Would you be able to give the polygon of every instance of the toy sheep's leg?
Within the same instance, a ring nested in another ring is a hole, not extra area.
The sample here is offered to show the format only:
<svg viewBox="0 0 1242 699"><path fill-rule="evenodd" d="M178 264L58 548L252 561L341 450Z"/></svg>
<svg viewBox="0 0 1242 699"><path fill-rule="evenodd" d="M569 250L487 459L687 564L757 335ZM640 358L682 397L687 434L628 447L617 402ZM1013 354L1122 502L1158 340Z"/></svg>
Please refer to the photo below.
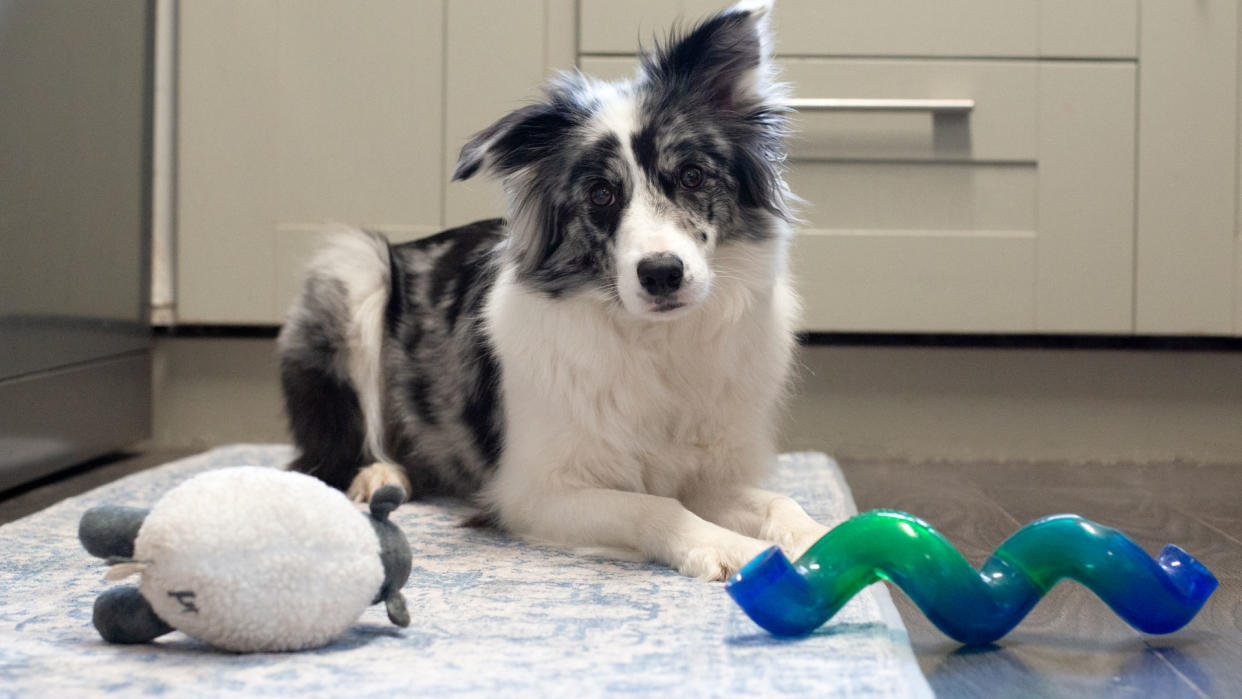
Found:
<svg viewBox="0 0 1242 699"><path fill-rule="evenodd" d="M393 624L403 627L408 627L410 623L410 618L405 599L399 590L389 595L385 600L386 609L388 617Z"/></svg>
<svg viewBox="0 0 1242 699"><path fill-rule="evenodd" d="M174 629L157 616L147 601L142 596L137 586L124 586L107 591L95 601L93 616L93 624L105 640L112 643L130 644L148 642Z"/></svg>
<svg viewBox="0 0 1242 699"><path fill-rule="evenodd" d="M94 556L107 559L125 559L132 558L135 539L142 524L150 510L137 508L116 506L100 506L89 509L83 516L79 525L79 538L85 549Z"/></svg>

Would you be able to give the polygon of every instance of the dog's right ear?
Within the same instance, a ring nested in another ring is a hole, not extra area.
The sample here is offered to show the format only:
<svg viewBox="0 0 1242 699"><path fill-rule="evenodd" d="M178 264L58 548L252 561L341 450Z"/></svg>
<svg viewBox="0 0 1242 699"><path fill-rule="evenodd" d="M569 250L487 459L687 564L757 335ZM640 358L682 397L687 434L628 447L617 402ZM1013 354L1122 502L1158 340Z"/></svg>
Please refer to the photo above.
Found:
<svg viewBox="0 0 1242 699"><path fill-rule="evenodd" d="M452 178L454 181L468 179L482 169L501 176L509 175L528 166L551 153L556 143L574 124L573 116L560 105L540 102L518 109L477 134L463 147Z"/></svg>

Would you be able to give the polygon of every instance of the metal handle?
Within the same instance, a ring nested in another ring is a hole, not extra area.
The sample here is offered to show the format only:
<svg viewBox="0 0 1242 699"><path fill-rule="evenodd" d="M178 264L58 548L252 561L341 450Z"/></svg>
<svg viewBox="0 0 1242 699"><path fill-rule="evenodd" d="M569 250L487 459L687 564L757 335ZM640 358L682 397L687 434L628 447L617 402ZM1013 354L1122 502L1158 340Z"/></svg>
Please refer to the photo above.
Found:
<svg viewBox="0 0 1242 699"><path fill-rule="evenodd" d="M840 98L793 98L785 101L785 105L796 110L807 111L872 112L923 112L957 114L967 114L973 110L975 103L973 99L862 99Z"/></svg>

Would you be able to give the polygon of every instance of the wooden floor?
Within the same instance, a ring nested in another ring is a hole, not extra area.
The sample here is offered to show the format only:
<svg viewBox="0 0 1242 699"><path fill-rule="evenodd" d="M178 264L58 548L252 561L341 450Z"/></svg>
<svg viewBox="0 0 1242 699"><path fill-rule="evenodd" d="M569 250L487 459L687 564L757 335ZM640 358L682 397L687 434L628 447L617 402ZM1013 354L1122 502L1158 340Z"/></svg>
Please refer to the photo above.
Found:
<svg viewBox="0 0 1242 699"><path fill-rule="evenodd" d="M1236 466L1136 465L885 463L847 461L842 464L860 510L884 507L912 512L936 525L976 566L1019 526L1043 515L1069 511L1124 530L1153 554L1166 543L1177 543L1210 567L1222 584L1198 618L1183 630L1166 637L1143 636L1118 619L1100 600L1080 586L1068 582L1054 589L1023 623L995 647L967 650L940 634L900 592L894 593L920 664L939 697L1048 697L1053 696L1242 697L1242 462ZM189 452L153 452L101 459L64 474L0 496L0 524L120 477L183 456Z"/></svg>
<svg viewBox="0 0 1242 699"><path fill-rule="evenodd" d="M1124 530L1151 554L1167 543L1177 543L1211 569L1221 584L1198 617L1182 630L1167 636L1146 636L1132 629L1084 587L1066 582L1053 589L1020 626L993 647L967 650L941 634L902 593L893 592L920 664L936 693L942 697L1049 696L1242 697L1242 466L1151 465L983 464L843 462L842 466L860 510L890 508L911 512L931 522L977 566L1008 536L1024 524L1044 515L1069 512Z"/></svg>

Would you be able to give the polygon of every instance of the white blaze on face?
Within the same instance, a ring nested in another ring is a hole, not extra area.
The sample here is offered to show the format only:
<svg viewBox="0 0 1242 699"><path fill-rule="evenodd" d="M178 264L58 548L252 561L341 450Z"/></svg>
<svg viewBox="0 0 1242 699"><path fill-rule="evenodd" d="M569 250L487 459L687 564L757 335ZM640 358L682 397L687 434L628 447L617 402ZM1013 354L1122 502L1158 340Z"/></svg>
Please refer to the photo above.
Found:
<svg viewBox="0 0 1242 699"><path fill-rule="evenodd" d="M655 198L663 195L654 194L644 180L623 213L617 235L616 248L619 295L626 309L636 314L663 317L674 317L676 310L669 310L670 306L691 307L705 300L710 288L710 273L702 245L695 238L695 232L686 230L667 212L668 207L656 206ZM662 255L673 255L681 261L683 269L680 289L669 298L654 298L643 288L638 271L639 264L645 259L653 258Z"/></svg>
<svg viewBox="0 0 1242 699"><path fill-rule="evenodd" d="M615 250L618 294L625 308L634 314L662 319L680 316L678 311L690 308L704 300L710 290L711 276L705 253L705 243L700 240L697 229L682 222L686 217L681 215L640 168L631 146L633 135L639 131L637 104L629 91L610 94L597 113L595 123L601 134L612 133L622 145L621 153L629 172L629 193L616 235ZM677 292L666 297L654 297L643 288L638 271L639 264L644 260L663 255L675 256L683 266L681 286Z"/></svg>

